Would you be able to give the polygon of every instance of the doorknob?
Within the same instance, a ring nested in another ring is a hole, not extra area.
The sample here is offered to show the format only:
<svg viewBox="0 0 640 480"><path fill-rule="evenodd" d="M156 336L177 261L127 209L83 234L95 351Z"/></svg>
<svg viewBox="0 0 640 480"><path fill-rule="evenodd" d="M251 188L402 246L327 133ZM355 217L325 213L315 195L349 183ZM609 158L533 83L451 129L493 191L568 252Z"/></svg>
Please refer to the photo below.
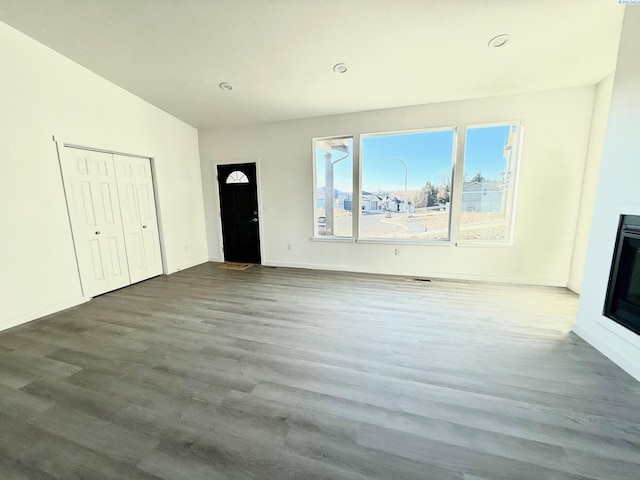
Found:
<svg viewBox="0 0 640 480"><path fill-rule="evenodd" d="M147 228L147 225L143 225L142 228Z"/></svg>
<svg viewBox="0 0 640 480"><path fill-rule="evenodd" d="M96 235L100 235L101 232L100 231L96 231L95 233Z"/></svg>
<svg viewBox="0 0 640 480"><path fill-rule="evenodd" d="M252 222L257 223L258 221L258 219L257 218L253 218L252 221Z"/></svg>

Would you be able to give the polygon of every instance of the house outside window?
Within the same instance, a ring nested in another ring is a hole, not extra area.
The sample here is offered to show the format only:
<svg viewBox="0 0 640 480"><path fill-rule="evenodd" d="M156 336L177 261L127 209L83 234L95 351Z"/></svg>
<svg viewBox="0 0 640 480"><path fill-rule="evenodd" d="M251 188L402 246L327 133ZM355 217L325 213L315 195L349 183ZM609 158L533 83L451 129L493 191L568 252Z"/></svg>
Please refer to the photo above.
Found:
<svg viewBox="0 0 640 480"><path fill-rule="evenodd" d="M510 242L512 236L517 168L521 127L520 122L466 127L462 196L460 207L460 227L458 241L462 243L471 242Z"/></svg>

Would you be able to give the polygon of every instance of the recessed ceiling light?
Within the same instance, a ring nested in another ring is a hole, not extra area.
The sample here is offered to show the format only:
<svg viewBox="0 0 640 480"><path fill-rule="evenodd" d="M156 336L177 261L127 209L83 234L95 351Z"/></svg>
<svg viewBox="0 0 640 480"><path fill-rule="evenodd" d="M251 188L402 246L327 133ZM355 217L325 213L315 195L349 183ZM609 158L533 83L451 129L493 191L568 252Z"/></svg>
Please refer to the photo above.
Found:
<svg viewBox="0 0 640 480"><path fill-rule="evenodd" d="M219 88L225 91L232 91L236 88L231 84L226 82L223 82L219 84Z"/></svg>
<svg viewBox="0 0 640 480"><path fill-rule="evenodd" d="M338 63L333 67L333 71L338 74L343 74L347 72L348 70L348 68L346 64L342 63Z"/></svg>
<svg viewBox="0 0 640 480"><path fill-rule="evenodd" d="M501 34L492 38L488 43L488 47L493 48L497 48L501 47L505 45L509 42L510 38L510 34Z"/></svg>

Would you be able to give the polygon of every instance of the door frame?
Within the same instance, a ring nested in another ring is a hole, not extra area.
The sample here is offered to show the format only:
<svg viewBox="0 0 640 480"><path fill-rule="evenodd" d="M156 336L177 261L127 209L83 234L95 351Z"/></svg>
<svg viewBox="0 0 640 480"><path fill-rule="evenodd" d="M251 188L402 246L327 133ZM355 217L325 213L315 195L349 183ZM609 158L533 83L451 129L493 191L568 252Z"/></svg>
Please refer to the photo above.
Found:
<svg viewBox="0 0 640 480"><path fill-rule="evenodd" d="M264 218L263 214L269 212L269 207L263 202L263 198L261 190L261 163L259 157L243 158L216 160L212 161L212 167L213 177L215 181L216 194L214 200L218 246L217 253L218 257L209 259L212 261L224 262L224 258L221 211L220 198L220 180L217 174L217 167L220 165L249 164L255 164L256 172L256 185L258 208L258 217L259 246L261 261L263 265L265 263L264 250L264 233L263 224Z"/></svg>
<svg viewBox="0 0 640 480"><path fill-rule="evenodd" d="M75 241L68 206L67 194L63 178L61 152L61 148L72 148L90 151L131 157L148 159L150 163L152 181L160 244L160 252L162 259L162 263L163 275L168 275L168 270L166 261L165 238L163 226L161 210L158 198L158 187L155 160L154 156L135 154L107 148L94 147L91 143L80 142L53 135L52 138L56 148L56 158L60 172L60 183L65 199L65 205L67 208L68 226L73 245L79 283L83 298L90 299L85 294L80 273L80 269L76 251Z"/></svg>

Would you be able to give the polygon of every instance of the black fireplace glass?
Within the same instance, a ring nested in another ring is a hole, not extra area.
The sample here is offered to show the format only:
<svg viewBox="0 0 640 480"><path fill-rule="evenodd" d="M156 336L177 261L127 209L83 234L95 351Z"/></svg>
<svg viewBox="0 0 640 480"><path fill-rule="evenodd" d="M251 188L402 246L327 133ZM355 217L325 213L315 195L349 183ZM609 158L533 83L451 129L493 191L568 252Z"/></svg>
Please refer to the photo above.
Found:
<svg viewBox="0 0 640 480"><path fill-rule="evenodd" d="M640 335L640 216L623 215L621 217L609 282L604 315Z"/></svg>

